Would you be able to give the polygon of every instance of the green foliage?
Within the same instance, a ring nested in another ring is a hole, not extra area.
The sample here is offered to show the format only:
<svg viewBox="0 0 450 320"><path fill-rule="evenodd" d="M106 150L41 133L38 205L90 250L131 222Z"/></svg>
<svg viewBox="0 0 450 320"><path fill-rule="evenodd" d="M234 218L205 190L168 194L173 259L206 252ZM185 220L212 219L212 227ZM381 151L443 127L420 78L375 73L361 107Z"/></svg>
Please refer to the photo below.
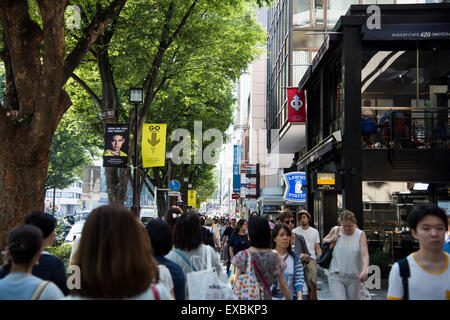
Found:
<svg viewBox="0 0 450 320"><path fill-rule="evenodd" d="M66 270L67 268L69 263L71 251L72 249L72 244L70 243L66 243L59 246L55 246L46 248L45 250L51 254L52 254L61 259L64 263Z"/></svg>
<svg viewBox="0 0 450 320"><path fill-rule="evenodd" d="M77 122L74 122L69 119L63 119L60 124L54 135L50 149L49 164L46 185L46 189L54 188L59 189L63 189L67 187L77 180L82 178L82 170L84 166L92 163L89 155L92 150L92 146L88 144L84 135L87 133L82 130L77 131L82 128L77 127ZM67 117L70 118L70 113Z"/></svg>
<svg viewBox="0 0 450 320"><path fill-rule="evenodd" d="M390 254L388 252L384 252L382 248L377 248L373 250L370 250L370 264L373 265L377 265L381 267L388 267L392 263Z"/></svg>

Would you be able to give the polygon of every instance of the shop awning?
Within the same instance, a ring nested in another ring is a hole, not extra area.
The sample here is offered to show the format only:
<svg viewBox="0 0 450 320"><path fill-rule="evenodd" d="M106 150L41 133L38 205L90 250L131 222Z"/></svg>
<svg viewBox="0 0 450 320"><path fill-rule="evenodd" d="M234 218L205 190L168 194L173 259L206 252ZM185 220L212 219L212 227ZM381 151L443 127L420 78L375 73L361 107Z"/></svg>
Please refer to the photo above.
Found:
<svg viewBox="0 0 450 320"><path fill-rule="evenodd" d="M308 164L313 162L328 152L332 150L333 144L336 142L342 142L342 137L340 129L339 131L334 132L323 141L308 152L297 162L297 166L298 170L301 170L307 166Z"/></svg>

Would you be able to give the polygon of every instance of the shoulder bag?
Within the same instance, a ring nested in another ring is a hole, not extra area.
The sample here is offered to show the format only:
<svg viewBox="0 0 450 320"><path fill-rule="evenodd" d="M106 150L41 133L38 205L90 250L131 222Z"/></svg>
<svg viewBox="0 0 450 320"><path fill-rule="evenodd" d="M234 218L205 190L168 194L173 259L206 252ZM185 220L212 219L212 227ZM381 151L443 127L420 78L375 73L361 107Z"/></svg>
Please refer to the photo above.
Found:
<svg viewBox="0 0 450 320"><path fill-rule="evenodd" d="M333 249L337 241L336 241L332 243L327 243L322 245L322 253L317 262L322 268L328 269L330 265L332 258ZM335 231L335 235L339 235L339 230L340 228L338 227L336 233Z"/></svg>
<svg viewBox="0 0 450 320"><path fill-rule="evenodd" d="M42 281L37 287L33 293L30 299L31 300L38 300L40 297L43 291L49 283L49 281Z"/></svg>

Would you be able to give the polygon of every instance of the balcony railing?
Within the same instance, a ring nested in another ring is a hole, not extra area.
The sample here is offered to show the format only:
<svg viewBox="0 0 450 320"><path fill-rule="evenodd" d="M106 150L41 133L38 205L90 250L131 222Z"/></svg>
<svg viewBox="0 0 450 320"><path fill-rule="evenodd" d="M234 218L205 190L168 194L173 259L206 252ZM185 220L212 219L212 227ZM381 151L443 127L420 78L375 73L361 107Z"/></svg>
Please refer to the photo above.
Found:
<svg viewBox="0 0 450 320"><path fill-rule="evenodd" d="M436 109L432 111L426 110L411 110L389 111L389 117L383 116L381 120L387 119L381 123L377 123L376 118L362 118L362 148L392 148L415 149L450 149L449 110L445 108L441 110Z"/></svg>

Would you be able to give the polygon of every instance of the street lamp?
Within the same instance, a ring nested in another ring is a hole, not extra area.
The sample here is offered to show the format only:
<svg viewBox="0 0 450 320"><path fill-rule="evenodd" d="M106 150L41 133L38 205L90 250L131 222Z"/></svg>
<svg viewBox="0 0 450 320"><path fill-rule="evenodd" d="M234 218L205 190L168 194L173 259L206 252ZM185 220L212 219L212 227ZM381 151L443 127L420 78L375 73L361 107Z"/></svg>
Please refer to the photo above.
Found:
<svg viewBox="0 0 450 320"><path fill-rule="evenodd" d="M138 217L137 191L138 187L137 184L138 180L137 175L137 167L138 147L138 143L137 139L138 133L138 105L143 102L143 88L130 88L130 103L134 105L135 111L135 115L134 138L134 148L133 171L133 181L134 185L133 192L133 197L132 210L136 217Z"/></svg>

